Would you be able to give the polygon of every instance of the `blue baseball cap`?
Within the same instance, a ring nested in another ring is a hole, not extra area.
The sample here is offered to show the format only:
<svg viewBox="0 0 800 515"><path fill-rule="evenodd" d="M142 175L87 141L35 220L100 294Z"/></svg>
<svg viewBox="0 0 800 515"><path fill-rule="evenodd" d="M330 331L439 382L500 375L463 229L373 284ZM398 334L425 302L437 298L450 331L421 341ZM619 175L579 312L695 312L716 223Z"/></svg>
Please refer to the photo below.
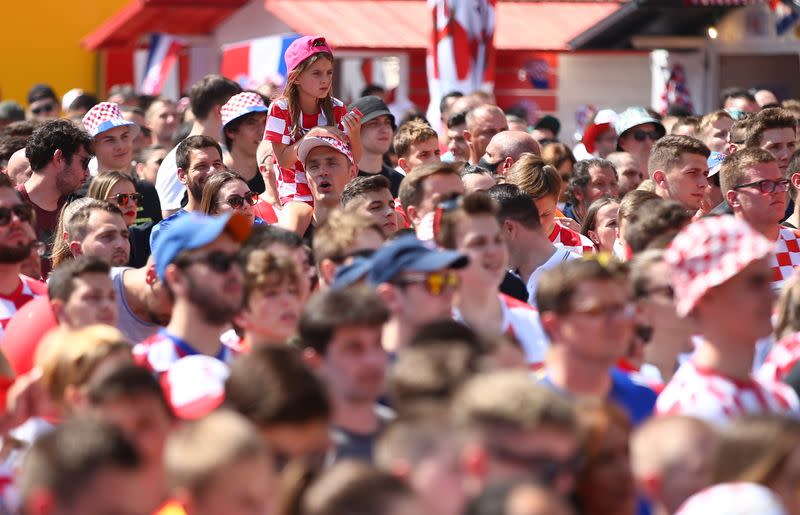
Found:
<svg viewBox="0 0 800 515"><path fill-rule="evenodd" d="M330 289L337 290L346 288L363 280L372 267L372 262L371 258L361 257L356 257L351 263L338 267L332 284Z"/></svg>
<svg viewBox="0 0 800 515"><path fill-rule="evenodd" d="M444 269L456 269L465 267L469 262L469 257L457 251L432 249L414 236L402 236L385 244L375 252L371 259L371 267L367 274L367 283L373 285L389 282L402 272L406 271L421 272L432 272Z"/></svg>
<svg viewBox="0 0 800 515"><path fill-rule="evenodd" d="M231 212L220 216L210 216L197 213L190 213L179 218L164 229L154 243L153 253L158 278L163 281L167 267L180 252L200 248L213 242L225 231L238 242L244 241L250 234L252 227L247 217L237 212Z"/></svg>
<svg viewBox="0 0 800 515"><path fill-rule="evenodd" d="M712 151L709 156L707 160L708 172L708 176L710 177L718 173L724 160L727 156L726 154L719 152Z"/></svg>

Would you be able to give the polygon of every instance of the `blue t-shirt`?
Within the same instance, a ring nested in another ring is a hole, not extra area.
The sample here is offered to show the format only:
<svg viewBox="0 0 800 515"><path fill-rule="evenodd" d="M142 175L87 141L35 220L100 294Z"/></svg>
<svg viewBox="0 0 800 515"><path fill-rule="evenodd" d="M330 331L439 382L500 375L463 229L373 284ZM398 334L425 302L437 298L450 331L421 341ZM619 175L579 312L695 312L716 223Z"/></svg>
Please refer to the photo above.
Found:
<svg viewBox="0 0 800 515"><path fill-rule="evenodd" d="M633 425L637 426L653 414L657 394L648 387L633 380L628 375L616 368L612 368L611 372L612 386L608 398L624 409L629 416ZM571 393L553 384L548 375L544 375L540 382L554 391L571 397Z"/></svg>

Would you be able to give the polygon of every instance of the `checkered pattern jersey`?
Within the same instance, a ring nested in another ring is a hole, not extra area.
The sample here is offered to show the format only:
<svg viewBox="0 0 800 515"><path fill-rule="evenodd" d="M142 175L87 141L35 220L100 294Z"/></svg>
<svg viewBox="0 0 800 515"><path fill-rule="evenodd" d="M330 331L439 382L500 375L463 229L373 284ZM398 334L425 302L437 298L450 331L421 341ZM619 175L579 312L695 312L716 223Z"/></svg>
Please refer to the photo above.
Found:
<svg viewBox="0 0 800 515"><path fill-rule="evenodd" d="M772 285L774 289L779 290L785 281L791 277L800 265L800 231L781 226L779 236L775 244L775 251L774 255L771 259L771 263L773 276L772 281Z"/></svg>
<svg viewBox="0 0 800 515"><path fill-rule="evenodd" d="M592 241L587 237L556 222L553 230L548 239L557 247L563 247L579 255L596 253L596 249Z"/></svg>
<svg viewBox="0 0 800 515"><path fill-rule="evenodd" d="M800 359L800 331L786 336L780 340L773 346L764 362L757 372L757 376L764 381L782 381L793 369Z"/></svg>
<svg viewBox="0 0 800 515"><path fill-rule="evenodd" d="M279 173L277 178L278 188L281 204L291 201L301 201L311 203L313 199L302 164L299 160L292 169L279 166ZM296 142L291 135L291 118L288 107L288 101L284 98L280 98L270 104L266 124L264 139L276 143L290 145ZM330 125L324 114L321 110L318 115L308 115L301 112L300 121L303 135L314 127ZM348 110L340 100L333 98L333 110L334 120L332 125L339 126L341 120Z"/></svg>
<svg viewBox="0 0 800 515"><path fill-rule="evenodd" d="M783 413L800 414L800 403L794 391L788 386L779 382L753 378L747 381L740 381L720 375L712 371L700 369L691 362L687 362L677 372L658 398L656 408L656 415L669 415L678 414L694 416L716 424L723 425L732 419L745 414L772 413Z"/></svg>
<svg viewBox="0 0 800 515"><path fill-rule="evenodd" d="M46 296L48 293L46 284L40 281L30 278L26 276L20 275L20 283L15 291L8 295L0 295L0 341L2 341L5 329L13 315L28 302L33 299L40 296Z"/></svg>
<svg viewBox="0 0 800 515"><path fill-rule="evenodd" d="M164 373L178 360L191 354L184 349L180 348L174 341L159 331L159 332L147 338L133 347L133 357L135 364L158 374ZM224 352L223 362L228 362L235 357L235 353L232 348Z"/></svg>

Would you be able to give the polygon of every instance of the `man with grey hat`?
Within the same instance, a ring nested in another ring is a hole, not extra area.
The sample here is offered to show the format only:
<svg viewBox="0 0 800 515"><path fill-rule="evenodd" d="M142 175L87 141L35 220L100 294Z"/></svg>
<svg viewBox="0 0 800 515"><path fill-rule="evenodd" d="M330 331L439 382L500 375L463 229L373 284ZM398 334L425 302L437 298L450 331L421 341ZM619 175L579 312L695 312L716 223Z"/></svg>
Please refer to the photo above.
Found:
<svg viewBox="0 0 800 515"><path fill-rule="evenodd" d="M650 152L656 141L665 135L665 127L643 107L629 107L618 116L615 123L615 128L618 135L618 141L617 150L630 153L635 159L640 170L647 170Z"/></svg>
<svg viewBox="0 0 800 515"><path fill-rule="evenodd" d="M378 96L366 96L358 99L351 105L351 109L357 109L363 113L361 124L361 131L362 153L358 165L358 176L382 175L390 181L390 190L393 197L398 197L399 187L404 176L384 163L383 156L390 148L394 131L396 127L395 119L384 102Z"/></svg>

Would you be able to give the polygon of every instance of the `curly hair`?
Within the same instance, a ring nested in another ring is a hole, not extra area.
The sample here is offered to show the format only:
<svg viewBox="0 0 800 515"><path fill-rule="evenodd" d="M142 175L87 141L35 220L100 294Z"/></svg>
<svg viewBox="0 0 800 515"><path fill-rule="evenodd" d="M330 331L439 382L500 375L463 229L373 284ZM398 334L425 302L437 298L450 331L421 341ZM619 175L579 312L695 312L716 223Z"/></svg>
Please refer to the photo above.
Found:
<svg viewBox="0 0 800 515"><path fill-rule="evenodd" d="M32 134L26 146L26 156L34 173L43 169L50 163L56 150L60 150L67 162L71 163L73 157L81 147L91 154L92 150L92 141L88 133L80 128L74 123L68 120L59 119L46 122Z"/></svg>

